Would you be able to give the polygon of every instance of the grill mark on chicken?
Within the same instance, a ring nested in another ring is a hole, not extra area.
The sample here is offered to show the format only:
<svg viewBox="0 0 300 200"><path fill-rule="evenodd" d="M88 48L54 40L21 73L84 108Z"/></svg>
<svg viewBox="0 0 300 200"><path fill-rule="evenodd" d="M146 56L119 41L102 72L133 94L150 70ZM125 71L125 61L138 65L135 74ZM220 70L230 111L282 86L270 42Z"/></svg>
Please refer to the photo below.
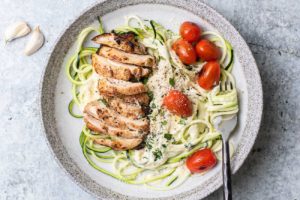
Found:
<svg viewBox="0 0 300 200"><path fill-rule="evenodd" d="M110 126L102 120L97 119L91 116L92 115L85 114L84 116L84 120L86 124L86 125L90 130L103 134L111 136L113 136L125 138L130 138L128 139L135 138L143 138L146 133L146 132L134 130L130 130L118 128L116 127Z"/></svg>
<svg viewBox="0 0 300 200"><path fill-rule="evenodd" d="M146 118L133 120L133 119L128 118L118 114L117 112L112 109L109 108L97 101L94 101L89 103L85 106L84 113L93 117L96 119L101 120L110 126L116 127L120 129L133 130L143 132L148 132L149 130L149 122Z"/></svg>
<svg viewBox="0 0 300 200"><path fill-rule="evenodd" d="M114 60L118 62L135 65L145 67L154 67L155 65L155 59L153 56L147 55L142 55L127 53L123 51L113 48L106 46L101 46L98 51L97 54L110 59L110 60Z"/></svg>
<svg viewBox="0 0 300 200"><path fill-rule="evenodd" d="M151 71L148 69L139 67L134 65L130 65L117 62L96 54L92 54L92 65L97 73L105 77L114 78L116 79L128 81L128 80L135 79L139 80L140 78L145 77L149 75Z"/></svg>
<svg viewBox="0 0 300 200"><path fill-rule="evenodd" d="M109 106L117 112L122 115L129 118L134 119L139 119L145 117L145 114L143 110L141 105L138 102L134 103L129 103L119 98L114 98L109 101Z"/></svg>
<svg viewBox="0 0 300 200"><path fill-rule="evenodd" d="M147 48L136 40L134 34L132 33L117 34L115 33L104 33L93 38L92 40L97 43L100 44L112 47L119 49L128 53L131 53L143 55L147 54L146 49Z"/></svg>

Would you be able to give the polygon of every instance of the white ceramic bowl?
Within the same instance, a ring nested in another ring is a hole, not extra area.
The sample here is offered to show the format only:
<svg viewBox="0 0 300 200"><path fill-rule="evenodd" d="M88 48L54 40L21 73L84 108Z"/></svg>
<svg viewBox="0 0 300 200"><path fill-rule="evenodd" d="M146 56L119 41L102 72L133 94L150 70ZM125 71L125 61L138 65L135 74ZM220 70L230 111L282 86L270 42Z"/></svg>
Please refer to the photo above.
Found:
<svg viewBox="0 0 300 200"><path fill-rule="evenodd" d="M64 32L55 45L49 59L41 85L41 114L46 137L54 156L60 165L72 179L87 191L99 197L106 199L143 199L147 198L164 199L201 199L221 186L222 181L220 164L204 175L195 175L191 177L181 186L176 189L168 191L154 191L143 186L129 185L119 181L97 171L88 164L82 153L79 143L79 136L84 120L72 118L69 114L67 107L71 97L71 85L67 79L64 70L66 61L74 51L73 45L79 32L85 27L96 22L96 17L101 15L106 31L124 23L124 16L134 14L146 19L152 19L159 22L169 29L177 32L181 23L186 20L196 22L205 29L217 31L222 35L233 45L235 56L233 72L236 79L239 96L239 104L240 108L238 126L231 139L236 148L232 163L232 172L236 172L242 164L253 146L260 124L262 112L262 92L260 76L254 59L247 45L243 39L230 23L214 10L206 5L197 1L165 1L130 0L125 2L119 2L115 0L111 0L94 5L78 17Z"/></svg>

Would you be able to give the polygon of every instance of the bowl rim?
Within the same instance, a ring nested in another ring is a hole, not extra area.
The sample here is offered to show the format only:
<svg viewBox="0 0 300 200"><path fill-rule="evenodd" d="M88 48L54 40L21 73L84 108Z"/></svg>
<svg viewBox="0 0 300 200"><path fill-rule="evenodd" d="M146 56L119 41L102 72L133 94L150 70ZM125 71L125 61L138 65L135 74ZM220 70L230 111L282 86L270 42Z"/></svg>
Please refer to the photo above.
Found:
<svg viewBox="0 0 300 200"><path fill-rule="evenodd" d="M239 53L239 60L247 82L248 102L248 109L245 128L236 150L234 157L232 159L232 172L235 173L242 165L252 149L260 127L263 110L263 94L260 74L254 58L246 42L234 27L220 14L215 10L201 1L193 0L189 0L189 5L183 0L129 0L125 1L111 0L105 1L93 3L76 16L72 22L68 24L58 36L51 49L47 60L47 64L43 71L39 86L39 117L45 141L54 159L67 176L75 183L80 186L83 190L97 198L130 199L160 199L162 200L180 198L178 199L200 199L205 197L219 188L222 184L222 176L220 172L210 178L204 183L205 187L194 188L188 191L170 197L148 198L133 197L121 194L113 191L100 185L88 177L73 161L66 152L65 147L59 147L60 139L51 137L48 132L56 131L56 127L48 122L48 113L44 112L45 108L45 104L55 106L52 100L44 97L50 95L46 85L49 78L49 70L53 62L51 59L56 56L55 52L64 35L73 28L80 19L94 9L101 7L105 10L105 14L124 7L141 4L158 4L176 7L192 13L200 17L198 13L204 9L207 15L205 20L223 34L225 38L231 37L234 48L243 49ZM108 9L113 5L113 10ZM219 23L216 19L220 20Z"/></svg>

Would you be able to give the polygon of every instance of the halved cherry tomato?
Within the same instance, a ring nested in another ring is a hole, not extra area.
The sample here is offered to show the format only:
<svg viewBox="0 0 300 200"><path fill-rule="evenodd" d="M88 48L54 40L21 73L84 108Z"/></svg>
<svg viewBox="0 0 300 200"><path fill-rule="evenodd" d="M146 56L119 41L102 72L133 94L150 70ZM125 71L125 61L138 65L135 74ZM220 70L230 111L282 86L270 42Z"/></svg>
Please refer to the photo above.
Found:
<svg viewBox="0 0 300 200"><path fill-rule="evenodd" d="M216 61L208 61L203 67L199 74L197 82L198 82L199 86L206 90L210 90L213 88L214 84L219 82L220 76L220 66L218 62Z"/></svg>
<svg viewBox="0 0 300 200"><path fill-rule="evenodd" d="M179 58L183 63L188 65L191 64L195 63L197 58L196 52L193 46L188 41L181 39L179 39L172 45L172 49L175 51Z"/></svg>
<svg viewBox="0 0 300 200"><path fill-rule="evenodd" d="M186 163L186 165L191 172L194 173L200 173L208 170L212 168L216 165L217 161L215 154L209 148L205 148L197 151L187 158Z"/></svg>
<svg viewBox="0 0 300 200"><path fill-rule="evenodd" d="M221 50L213 43L208 40L204 39L200 41L199 41L196 46L196 50L197 54L202 60L207 61L218 60L220 58L221 54Z"/></svg>
<svg viewBox="0 0 300 200"><path fill-rule="evenodd" d="M191 102L186 95L181 92L177 90L170 90L168 94L164 97L163 102L163 106L164 106L172 113L176 115L178 115L182 117L188 117L192 115L192 104Z"/></svg>
<svg viewBox="0 0 300 200"><path fill-rule="evenodd" d="M183 39L188 40L186 41L193 43L191 42L196 42L200 37L202 31L197 24L196 24L192 22L187 21L183 23L182 23L180 27L180 35L181 35Z"/></svg>

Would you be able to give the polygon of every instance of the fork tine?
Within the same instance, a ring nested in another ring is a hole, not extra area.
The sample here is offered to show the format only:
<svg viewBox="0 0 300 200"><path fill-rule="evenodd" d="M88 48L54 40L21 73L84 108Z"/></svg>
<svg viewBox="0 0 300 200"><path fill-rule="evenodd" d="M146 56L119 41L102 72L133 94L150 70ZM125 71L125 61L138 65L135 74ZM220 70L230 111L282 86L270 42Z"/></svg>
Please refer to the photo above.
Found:
<svg viewBox="0 0 300 200"><path fill-rule="evenodd" d="M233 85L231 81L229 80L227 80L225 84L226 84L226 90L230 90L228 91L233 90Z"/></svg>
<svg viewBox="0 0 300 200"><path fill-rule="evenodd" d="M219 81L219 85L220 91L228 91L233 90L233 85L231 81L230 80L226 80L224 83L221 81Z"/></svg>

